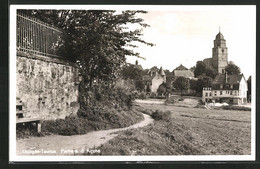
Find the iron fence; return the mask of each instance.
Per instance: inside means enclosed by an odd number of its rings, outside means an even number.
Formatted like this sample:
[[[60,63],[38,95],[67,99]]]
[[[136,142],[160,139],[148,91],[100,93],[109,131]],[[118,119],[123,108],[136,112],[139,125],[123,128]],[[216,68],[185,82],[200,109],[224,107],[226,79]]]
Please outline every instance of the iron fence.
[[[56,48],[58,44],[58,42],[61,38],[62,34],[62,31],[54,27],[35,18],[27,16],[21,12],[17,11],[17,50],[21,52],[25,52],[28,53],[54,57],[59,57],[56,53]]]

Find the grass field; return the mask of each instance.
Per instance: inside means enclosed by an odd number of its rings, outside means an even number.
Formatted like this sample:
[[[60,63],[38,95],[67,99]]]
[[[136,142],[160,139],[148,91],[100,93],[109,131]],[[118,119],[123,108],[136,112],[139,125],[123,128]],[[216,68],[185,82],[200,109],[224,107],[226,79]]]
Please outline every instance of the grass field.
[[[152,124],[143,128],[130,130],[119,132],[118,136],[107,143],[99,147],[102,155],[250,155],[251,151],[251,111],[219,110],[211,110],[196,108],[182,107],[153,104],[141,104],[138,106],[140,111],[144,111],[145,109],[149,109],[148,114],[156,110],[165,111],[170,111],[171,115],[169,118],[161,120],[157,120]]]

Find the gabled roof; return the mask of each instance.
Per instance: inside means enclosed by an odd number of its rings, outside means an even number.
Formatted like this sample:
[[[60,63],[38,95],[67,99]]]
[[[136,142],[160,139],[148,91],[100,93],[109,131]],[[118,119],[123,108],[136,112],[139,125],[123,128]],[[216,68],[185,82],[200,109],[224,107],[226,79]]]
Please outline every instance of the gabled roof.
[[[178,77],[182,77],[189,78],[194,77],[194,73],[190,70],[174,70],[174,76]]]
[[[217,75],[214,80],[213,83],[214,84],[236,84],[240,83],[241,79],[243,78],[243,74],[237,75],[227,75],[227,83],[226,81],[225,74],[220,74],[222,75]]]
[[[186,67],[181,64],[181,65],[174,69],[175,70],[188,70]]]

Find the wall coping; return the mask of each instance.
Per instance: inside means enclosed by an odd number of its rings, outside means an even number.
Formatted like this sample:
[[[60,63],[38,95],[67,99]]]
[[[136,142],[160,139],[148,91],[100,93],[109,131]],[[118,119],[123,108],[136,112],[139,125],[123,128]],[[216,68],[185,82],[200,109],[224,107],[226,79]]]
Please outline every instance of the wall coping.
[[[78,68],[80,67],[76,64],[62,58],[52,57],[45,56],[34,54],[27,53],[23,52],[17,51],[17,56],[20,57],[25,57],[30,59],[39,60],[47,62],[49,62],[65,65],[72,66],[76,68]]]

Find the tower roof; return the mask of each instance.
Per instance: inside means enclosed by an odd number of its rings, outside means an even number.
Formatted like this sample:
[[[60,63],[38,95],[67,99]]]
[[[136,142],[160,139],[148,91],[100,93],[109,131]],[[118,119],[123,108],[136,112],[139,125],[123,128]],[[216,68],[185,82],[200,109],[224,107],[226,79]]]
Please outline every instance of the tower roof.
[[[224,39],[224,37],[220,32],[216,35],[216,39]]]
[[[165,76],[165,72],[163,71],[162,67],[160,67],[159,74],[163,76]]]

